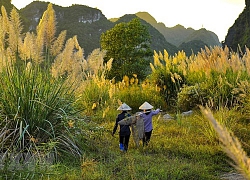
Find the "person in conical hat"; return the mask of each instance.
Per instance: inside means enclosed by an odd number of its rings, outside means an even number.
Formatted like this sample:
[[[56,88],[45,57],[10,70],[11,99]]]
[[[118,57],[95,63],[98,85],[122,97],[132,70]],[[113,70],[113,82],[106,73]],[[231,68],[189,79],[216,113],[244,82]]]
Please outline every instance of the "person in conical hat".
[[[124,103],[120,105],[117,110],[126,111],[128,111],[132,109],[125,103]]]
[[[153,127],[152,120],[153,116],[158,114],[160,111],[160,109],[159,108],[155,110],[151,110],[153,109],[153,106],[147,102],[145,102],[138,108],[144,111],[143,112],[141,115],[143,117],[144,123],[144,129],[145,133],[143,139],[143,145],[148,145],[149,142],[152,134]]]
[[[150,110],[154,107],[147,102],[145,102],[138,108],[145,111]]]
[[[140,143],[141,140],[142,142],[144,135],[144,122],[142,117],[141,116],[142,113],[140,112],[136,112],[135,114],[130,116],[130,117],[125,118],[122,120],[118,122],[118,124],[123,125],[131,125],[131,127],[133,139],[137,147],[139,147]]]
[[[130,129],[130,125],[119,125],[120,129],[119,132],[119,147],[121,151],[126,152],[128,150],[128,146],[131,132]],[[122,120],[127,117],[132,116],[127,112],[131,110],[133,110],[125,103],[124,103],[120,105],[117,110],[120,110],[121,112],[116,118],[116,119],[112,134],[114,136],[115,133],[118,127],[118,122]]]

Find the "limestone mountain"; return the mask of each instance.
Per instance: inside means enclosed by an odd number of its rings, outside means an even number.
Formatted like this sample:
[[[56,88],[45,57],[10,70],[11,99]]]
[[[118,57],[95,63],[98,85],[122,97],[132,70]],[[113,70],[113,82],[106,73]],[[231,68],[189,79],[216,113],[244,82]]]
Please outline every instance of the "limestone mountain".
[[[185,38],[184,38],[183,42],[189,42],[195,40],[200,40],[202,41],[209,46],[221,46],[221,42],[220,44],[218,37],[214,32],[206,30],[205,28],[200,28],[202,29],[196,30],[188,36]]]
[[[239,47],[244,51],[245,47],[245,46],[249,48],[250,46],[250,6],[250,0],[245,0],[245,7],[243,11],[238,17],[235,21],[233,25],[230,27],[223,43],[223,47],[226,46],[227,46],[234,51],[237,51]]]
[[[75,4],[69,7],[63,7],[53,4],[56,15],[57,23],[57,31],[58,35],[62,30],[67,30],[67,39],[76,35],[80,45],[84,50],[85,57],[95,49],[100,47],[100,37],[102,33],[114,27],[118,23],[123,22],[127,22],[136,17],[140,18],[142,23],[147,26],[148,29],[152,38],[151,46],[152,50],[160,51],[167,50],[170,55],[174,55],[179,50],[185,50],[196,54],[202,47],[219,44],[218,37],[212,32],[202,29],[197,31],[191,28],[187,28],[187,29],[180,25],[178,25],[172,28],[167,28],[163,23],[159,23],[149,14],[145,12],[141,12],[134,14],[125,15],[118,18],[107,19],[101,10],[83,5],[79,5]],[[47,8],[49,2],[34,1],[19,11],[23,21],[24,32],[35,31],[38,24],[44,12]],[[2,1],[7,2],[4,0],[0,0],[0,6]],[[187,55],[191,55],[188,52]]]
[[[162,33],[167,41],[176,46],[180,49],[179,46],[183,43],[187,43],[191,41],[200,41],[198,40],[202,41],[209,46],[214,46],[216,45],[221,46],[221,44],[219,41],[218,36],[214,33],[203,28],[199,29],[200,30],[195,30],[191,28],[185,28],[185,27],[181,25],[177,25],[173,27],[169,28],[170,27],[166,27],[164,23],[158,23],[151,15],[146,12],[139,12],[135,14],[142,19],[143,19],[149,23],[154,27],[160,32]]]
[[[161,31],[165,38],[169,40],[168,41],[177,46],[177,47],[184,42],[185,39],[189,39],[188,38],[191,34],[195,32],[195,30],[191,28],[186,28],[183,26],[179,24],[171,28],[167,27],[162,23],[157,23],[160,24],[162,27]]]
[[[67,30],[67,38],[74,37],[72,36],[77,35],[77,38],[81,47],[84,49],[85,55],[87,55],[97,48],[100,48],[100,37],[102,33],[114,27],[117,23],[125,21],[126,18],[118,18],[118,21],[113,22],[107,19],[103,13],[99,9],[93,8],[83,5],[73,5],[69,7],[63,7],[53,4],[53,9],[55,10],[57,21],[57,34],[63,30]],[[25,31],[35,31],[37,24],[38,26],[39,21],[42,16],[48,5],[48,2],[34,1],[19,11],[24,18],[24,25]],[[176,47],[165,40],[161,33],[148,23],[144,21],[143,24],[147,24],[152,40],[151,46],[152,50],[161,51],[168,49],[168,53],[172,55],[178,51]],[[136,17],[135,15],[133,16],[128,15],[128,17]]]
[[[192,41],[184,42],[179,46],[179,49],[183,50],[187,56],[189,56],[193,54],[197,54],[195,53],[200,52],[200,50],[205,48],[206,47],[210,47],[207,44],[200,40],[190,40]]]
[[[102,13],[99,9],[93,8],[87,6],[81,5],[73,5],[69,7],[63,7],[53,4],[53,9],[55,10],[57,23],[57,31],[58,35],[62,30],[67,30],[66,38],[68,39],[76,35],[80,46],[84,49],[84,53],[86,56],[90,53],[95,49],[100,47],[100,38],[101,34],[114,26],[114,24],[107,19]],[[43,2],[35,1],[20,10],[20,14],[25,18],[23,22],[24,26],[24,31],[35,31],[36,27],[38,24],[44,12],[47,8],[49,2]]]

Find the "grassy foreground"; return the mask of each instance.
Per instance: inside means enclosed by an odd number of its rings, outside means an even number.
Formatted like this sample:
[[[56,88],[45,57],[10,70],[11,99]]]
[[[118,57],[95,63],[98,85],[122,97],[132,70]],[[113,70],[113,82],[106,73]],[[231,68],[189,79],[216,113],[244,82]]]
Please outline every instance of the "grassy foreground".
[[[108,133],[104,134],[105,142],[100,147],[100,152],[96,154],[97,156],[95,167],[92,171],[93,172],[87,171],[82,175],[87,179],[168,179],[219,179],[223,173],[232,170],[228,164],[227,160],[229,160],[222,150],[218,143],[210,142],[204,131],[208,122],[202,118],[199,114],[193,114],[192,116],[180,118],[177,120],[164,120],[161,115],[154,118],[154,128],[151,141],[148,147],[142,147],[136,148],[132,138],[131,138],[129,150],[126,154],[119,152],[118,143],[118,135],[114,138]],[[113,123],[108,123],[107,126],[111,130]],[[98,163],[98,158],[102,158],[101,163]],[[105,154],[105,158],[101,157]]]
[[[34,179],[75,179],[101,179],[105,180],[112,179],[128,180],[133,179],[147,180],[152,179],[205,179],[221,179],[221,176],[229,172],[236,172],[229,162],[232,162],[224,152],[223,152],[215,133],[213,129],[209,127],[209,122],[203,117],[201,113],[197,111],[189,117],[181,117],[171,120],[163,120],[163,114],[157,115],[154,119],[154,128],[150,144],[146,147],[136,147],[131,136],[129,151],[126,153],[119,152],[118,141],[118,134],[112,137],[110,131],[113,126],[113,121],[107,122],[103,124],[104,131],[100,134],[93,134],[91,140],[93,144],[89,146],[89,150],[83,156],[80,162],[72,162],[72,160],[67,158],[62,162],[55,165],[37,165],[23,169],[19,171],[15,170],[13,174],[8,174],[1,172],[2,179]],[[249,125],[245,125],[238,121],[238,123],[231,124],[231,128],[235,130],[242,135],[242,141],[247,141],[246,137],[249,133],[247,130]],[[231,112],[224,113],[220,112],[214,116],[229,121],[234,121],[237,116],[236,112]]]

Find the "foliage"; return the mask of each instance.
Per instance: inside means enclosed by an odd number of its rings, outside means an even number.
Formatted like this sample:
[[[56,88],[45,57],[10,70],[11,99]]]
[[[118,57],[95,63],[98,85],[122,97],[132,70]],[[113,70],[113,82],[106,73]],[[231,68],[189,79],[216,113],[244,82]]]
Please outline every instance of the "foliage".
[[[139,111],[138,107],[146,101],[153,105],[156,108],[166,109],[166,104],[164,99],[161,95],[157,86],[153,86],[147,81],[138,84],[138,80],[136,75],[134,73],[134,77],[130,78],[130,80],[128,76],[124,76],[123,81],[116,84],[117,88],[116,92],[114,95],[115,98],[120,100],[121,102],[125,102],[132,108],[132,112],[134,112],[134,113]]]
[[[202,83],[201,84],[197,84],[193,86],[188,86],[184,85],[181,89],[181,90],[178,94],[177,102],[177,106],[180,111],[187,111],[191,109],[196,109],[198,104],[203,105],[204,102],[209,102],[207,101],[209,100],[205,99],[206,95],[206,90]]]
[[[80,96],[77,101],[77,105],[83,109],[84,114],[91,115],[93,119],[97,119],[99,123],[103,120],[107,119],[114,119],[117,114],[116,108],[123,102],[127,102],[132,109],[132,113],[139,111],[138,107],[143,103],[147,101],[154,105],[155,108],[159,108],[166,109],[166,104],[163,97],[161,95],[157,86],[153,86],[148,82],[146,81],[140,84],[138,80],[136,74],[131,78],[125,75],[121,82],[109,81],[102,76],[101,77],[95,76],[83,82],[81,87],[78,89],[81,89]]]
[[[133,14],[127,14],[121,17],[116,20],[113,19],[116,25],[117,24],[124,22],[128,23],[129,22],[133,19],[136,18],[140,18],[141,23],[146,26],[150,34],[151,38],[151,42],[150,46],[152,50],[158,51],[162,51],[165,49],[167,49],[169,54],[173,55],[178,52],[178,48],[172,43],[169,42],[169,39],[164,37],[163,32],[156,27],[155,24],[151,23],[153,21],[151,21],[144,17],[139,15],[141,13],[144,14],[142,13],[148,14],[145,12],[138,12],[140,13]]]
[[[145,76],[144,71],[146,68],[148,63],[148,59],[151,55],[150,42],[150,36],[148,31],[146,27],[142,25],[139,19],[136,18],[127,23],[119,23],[113,28],[107,31],[101,35],[101,48],[107,51],[105,59],[106,61],[113,58],[113,62],[112,67],[110,71],[106,76],[110,79],[114,78],[117,80],[122,80],[123,76],[127,75],[128,77],[132,74],[137,74],[139,79],[143,79]]]
[[[174,57],[169,56],[167,51],[165,49],[164,54],[164,56],[160,51],[158,55],[155,51],[154,56],[154,63],[150,65],[152,70],[152,74],[150,76],[150,81],[160,88],[161,94],[163,94],[168,105],[172,106],[176,106],[176,102],[178,91],[179,93],[181,88],[185,82],[185,75],[184,77],[186,62],[185,64],[186,57],[184,52],[178,52],[178,54]]]
[[[79,97],[76,102],[77,106],[81,109],[83,114],[92,115],[98,110],[102,109],[107,105],[107,101],[109,101],[112,97],[110,94],[111,83],[110,81],[105,79],[105,73],[109,71],[111,67],[112,61],[112,59],[106,63],[105,64],[103,59],[105,55],[105,52],[101,51],[99,50],[101,49],[96,49],[88,56],[87,60],[83,60],[82,67],[84,70],[82,75],[83,76],[79,78],[85,80],[81,82],[77,92],[76,91],[76,96],[80,96]]]
[[[232,131],[236,129],[237,129],[238,116],[239,117],[243,116],[242,115],[240,111],[239,113],[236,108],[234,109],[229,110],[228,108],[224,108],[222,107],[213,113],[215,118],[217,119],[217,122],[226,127],[227,127],[228,130]],[[204,135],[210,143],[214,143],[218,144],[219,143],[219,139],[218,135],[213,127],[209,122],[205,121],[204,120],[203,118],[200,118],[201,121],[203,121],[203,125],[201,128]]]
[[[237,97],[233,93],[233,88],[237,87],[237,83],[244,81],[249,79],[249,73],[248,66],[249,62],[248,58],[247,58],[249,54],[247,53],[241,58],[238,54],[233,52],[229,52],[228,48],[223,49],[218,47],[213,49],[207,49],[203,50],[200,54],[198,54],[196,59],[188,63],[189,71],[187,74],[187,81],[191,84],[198,83],[196,82],[205,84],[206,94],[205,98],[211,102],[210,105],[214,108],[222,106],[234,107],[237,103]]]
[[[78,44],[76,38],[69,39],[63,50],[63,44],[65,37],[65,31],[61,32],[58,38],[55,37],[56,26],[54,11],[52,5],[48,3],[48,7],[37,28],[36,34],[32,33],[27,33],[21,36],[22,27],[19,15],[14,8],[8,17],[4,7],[1,8],[3,14],[0,18],[0,24],[3,25],[0,51],[1,55],[0,71],[1,75],[0,82],[0,99],[1,135],[0,133],[1,152],[4,156],[1,156],[1,162],[10,161],[12,166],[5,170],[10,170],[15,162],[22,163],[29,164],[40,162],[51,163],[62,157],[81,157],[84,144],[77,140],[86,141],[81,135],[87,136],[89,126],[86,126],[85,117],[79,117],[75,104],[75,91],[78,86],[79,78],[83,78],[84,74],[83,68],[83,55],[81,47]],[[64,58],[72,62],[70,64],[65,65]],[[78,69],[73,67],[79,66]],[[56,58],[54,63],[54,56]]]
[[[79,107],[83,110],[84,114],[88,115],[92,115],[98,110],[100,110],[105,107],[107,100],[108,102],[110,98],[109,95],[109,90],[110,86],[109,81],[103,80],[101,77],[100,79],[96,77],[94,79],[88,80],[85,81],[83,86],[81,87],[82,93],[80,98],[79,98],[77,103]]]
[[[202,112],[204,115],[210,122],[214,129],[218,135],[224,149],[228,156],[233,160],[235,164],[233,165],[246,179],[250,179],[250,160],[243,148],[242,148],[240,140],[236,137],[234,135],[231,131],[226,128],[228,127],[224,125],[219,122],[214,118],[212,113],[210,109],[201,107]]]
[[[51,152],[54,152],[57,156],[61,150],[59,146],[63,145],[65,150],[71,153],[80,155],[81,151],[76,147],[74,140],[70,138],[70,133],[65,126],[68,126],[69,117],[75,113],[72,104],[74,100],[73,93],[70,86],[66,85],[59,79],[53,79],[50,75],[38,68],[34,68],[30,67],[26,69],[24,67],[16,67],[12,68],[7,68],[2,72],[0,81],[2,85],[1,88],[0,104],[2,117],[6,117],[7,124],[2,127],[6,130],[3,134],[10,135],[1,140],[1,146],[13,153],[16,152],[22,152],[26,151],[30,152],[37,151],[42,144],[53,145],[46,151]],[[67,146],[71,144],[73,146]]]
[[[154,64],[151,64],[152,72],[150,77],[155,84],[159,86],[168,103],[175,107],[180,108],[182,110],[186,110],[200,104],[203,105],[207,104],[212,108],[218,108],[224,106],[230,107],[237,106],[242,106],[238,99],[236,91],[237,86],[241,84],[240,82],[249,80],[249,51],[246,47],[246,52],[243,57],[240,57],[238,53],[230,52],[228,48],[223,49],[220,47],[210,48],[212,49],[207,48],[200,50],[202,51],[195,56],[186,57],[184,52],[180,52],[173,57],[169,57],[167,52],[165,50],[164,55],[155,53],[154,58]]]

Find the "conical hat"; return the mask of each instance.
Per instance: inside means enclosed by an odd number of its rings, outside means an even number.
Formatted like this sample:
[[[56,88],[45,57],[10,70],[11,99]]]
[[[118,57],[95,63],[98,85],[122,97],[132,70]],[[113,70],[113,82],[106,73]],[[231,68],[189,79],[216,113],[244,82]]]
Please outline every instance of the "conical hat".
[[[121,104],[117,110],[128,111],[126,110],[131,110],[131,108],[125,103],[122,104],[122,106]]]
[[[138,108],[142,110],[152,109],[154,107],[147,102],[145,102]]]

